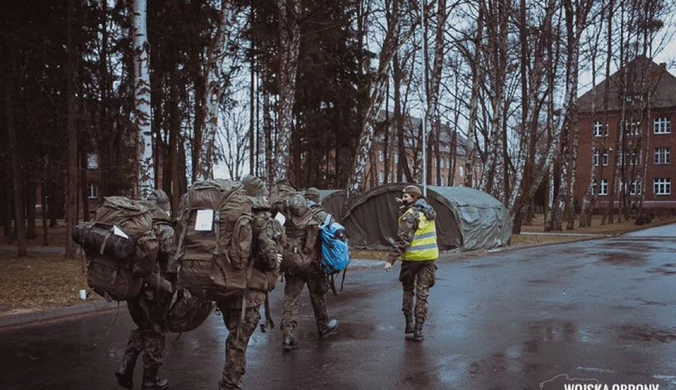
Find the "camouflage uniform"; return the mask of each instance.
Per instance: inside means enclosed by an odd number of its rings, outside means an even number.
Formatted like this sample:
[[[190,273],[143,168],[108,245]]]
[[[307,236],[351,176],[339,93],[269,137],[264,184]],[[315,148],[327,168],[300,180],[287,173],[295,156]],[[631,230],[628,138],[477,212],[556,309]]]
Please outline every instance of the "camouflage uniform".
[[[246,361],[246,352],[248,343],[260,320],[260,308],[265,302],[267,298],[267,293],[273,289],[278,275],[278,264],[277,255],[281,253],[285,238],[283,227],[272,218],[269,207],[261,195],[266,192],[260,179],[248,175],[242,181],[248,194],[254,197],[254,218],[252,222],[254,235],[253,247],[254,261],[251,276],[248,283],[249,288],[242,294],[237,295],[229,299],[218,302],[218,306],[222,313],[225,325],[229,332],[226,340],[225,363],[221,379],[219,383],[219,390],[232,389],[242,389],[242,377],[245,373]]]
[[[287,218],[287,228],[288,244],[285,251],[282,269],[285,273],[286,280],[282,322],[281,327],[285,337],[284,349],[292,349],[289,342],[295,347],[294,330],[297,325],[298,307],[298,302],[305,284],[307,283],[317,327],[320,336],[326,335],[338,325],[335,320],[330,321],[325,299],[325,295],[329,289],[329,281],[327,275],[320,271],[317,247],[319,228],[318,220],[320,213],[313,213],[305,202],[305,211],[300,212],[297,217]]]
[[[402,310],[407,319],[413,315],[423,323],[427,318],[428,312],[428,297],[430,288],[434,286],[436,266],[434,261],[407,261],[403,259],[399,279],[403,287],[403,295]],[[436,215],[435,211],[425,202],[420,200],[413,205],[404,207],[401,211],[402,217],[400,221],[396,241],[386,260],[392,265],[403,255],[412,243],[415,233],[418,228],[417,213],[429,213],[432,220]],[[414,210],[413,214],[405,214],[412,206]],[[417,298],[414,310],[414,297]]]
[[[156,199],[161,208],[154,210],[154,232],[160,245],[153,272],[146,280],[144,287],[138,297],[127,302],[127,307],[131,316],[138,328],[131,331],[120,370],[116,374],[120,386],[131,389],[135,363],[139,355],[143,351],[144,375],[143,389],[164,389],[168,387],[168,381],[157,378],[157,373],[163,361],[165,342],[165,334],[167,333],[166,318],[172,297],[171,285],[165,278],[168,261],[174,255],[173,240],[174,231],[169,222],[168,205],[168,199],[162,190],[165,198]],[[153,194],[160,192],[156,190]]]

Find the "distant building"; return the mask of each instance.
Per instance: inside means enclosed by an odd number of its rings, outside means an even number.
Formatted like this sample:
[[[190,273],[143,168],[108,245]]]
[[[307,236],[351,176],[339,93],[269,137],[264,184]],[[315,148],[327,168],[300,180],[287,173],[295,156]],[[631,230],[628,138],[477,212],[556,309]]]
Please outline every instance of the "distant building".
[[[372,188],[372,183],[379,185],[398,182],[397,173],[400,158],[406,158],[411,171],[414,172],[415,158],[416,154],[421,153],[420,134],[421,118],[405,116],[404,121],[404,144],[405,156],[400,155],[398,143],[398,136],[394,114],[390,113],[386,116],[385,111],[380,110],[378,120],[378,130],[372,148],[372,152],[367,161],[366,174],[364,181],[364,188]],[[434,141],[431,146],[432,154],[431,164],[427,168],[431,175],[430,185],[455,186],[463,186],[465,179],[466,148],[467,139],[444,123],[441,127],[441,132],[438,142],[439,156],[434,152],[435,148]],[[387,144],[385,138],[385,129],[389,129]],[[386,170],[386,156],[389,161],[389,169]],[[406,181],[405,175],[402,174],[402,182]],[[477,165],[476,172],[481,174]],[[474,178],[480,176],[475,173]]]
[[[602,205],[608,203],[614,165],[619,158],[621,179],[621,195],[630,201],[637,201],[644,195],[644,208],[676,208],[676,194],[673,187],[676,175],[672,153],[676,147],[676,140],[672,123],[676,118],[676,78],[666,70],[666,64],[657,64],[642,56],[628,64],[579,98],[579,146],[577,162],[577,179],[575,187],[575,199],[582,200],[590,182],[591,166],[595,165],[594,191],[598,191],[598,200]],[[607,123],[604,123],[604,98],[607,89],[608,95]],[[625,136],[619,147],[616,142],[621,130]]]

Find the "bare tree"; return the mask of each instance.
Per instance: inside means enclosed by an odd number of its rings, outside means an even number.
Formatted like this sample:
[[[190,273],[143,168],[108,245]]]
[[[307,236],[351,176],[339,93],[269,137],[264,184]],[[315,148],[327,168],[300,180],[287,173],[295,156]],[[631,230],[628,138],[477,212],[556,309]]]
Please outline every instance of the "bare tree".
[[[205,107],[205,125],[202,145],[198,145],[200,153],[197,181],[213,178],[213,170],[214,158],[213,153],[218,125],[218,117],[219,103],[222,99],[224,79],[222,73],[228,40],[228,26],[231,16],[231,9],[229,0],[221,0],[221,4],[214,35],[207,49],[206,60],[204,71],[205,90],[203,106]]]
[[[67,7],[67,58],[66,75],[67,113],[68,159],[66,225],[67,232],[71,232],[77,223],[77,192],[78,152],[76,116],[75,85],[76,69],[73,24],[75,5],[74,0],[69,0]],[[75,258],[75,244],[70,240],[66,240],[65,257],[70,258]],[[21,214],[22,223],[23,225],[23,214]]]
[[[152,145],[151,112],[150,77],[149,68],[149,44],[147,38],[147,0],[133,0],[132,18],[134,61],[134,100],[135,104],[134,121],[138,136],[137,148],[138,172],[138,184],[135,195],[146,198],[154,188],[154,159]]]
[[[221,117],[223,125],[220,129],[219,137],[217,137],[217,151],[219,159],[223,161],[231,179],[239,179],[243,171],[248,156],[249,140],[249,126],[245,117],[248,114],[241,107],[235,106],[221,109]]]
[[[406,43],[412,34],[412,28],[402,34],[400,27],[401,21],[402,0],[393,0],[392,3],[397,3],[391,13],[391,17],[388,21],[377,70],[370,89],[370,97],[368,106],[364,116],[364,121],[353,165],[353,172],[347,184],[346,208],[360,192],[366,166],[366,161],[373,142],[376,121],[386,90],[389,74],[388,70],[395,54],[401,46]]]
[[[274,181],[286,178],[288,173],[290,158],[291,139],[293,128],[293,108],[295,100],[296,77],[297,73],[300,42],[300,23],[301,7],[300,0],[276,0],[279,16],[280,54],[281,52],[280,71],[278,76],[279,90],[279,108],[277,129],[278,133],[277,141],[278,145],[274,167]]]

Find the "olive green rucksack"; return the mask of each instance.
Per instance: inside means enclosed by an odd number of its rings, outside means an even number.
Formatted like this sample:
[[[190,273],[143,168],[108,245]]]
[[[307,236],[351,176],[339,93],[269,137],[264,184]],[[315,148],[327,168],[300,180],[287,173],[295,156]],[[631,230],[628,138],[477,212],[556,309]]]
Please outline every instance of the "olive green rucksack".
[[[227,180],[209,180],[193,184],[183,198],[177,214],[176,237],[177,242],[174,263],[169,267],[178,273],[178,287],[187,289],[195,296],[218,300],[225,299],[247,288],[247,281],[251,272],[253,231],[252,226],[252,199],[248,196],[241,183]]]
[[[97,210],[94,222],[89,222],[78,225],[73,232],[73,240],[82,245],[88,261],[87,270],[87,283],[93,291],[109,300],[123,301],[134,298],[138,295],[143,285],[144,278],[151,274],[154,268],[159,247],[158,241],[153,231],[152,209],[140,202],[119,196],[104,197],[103,205]]]

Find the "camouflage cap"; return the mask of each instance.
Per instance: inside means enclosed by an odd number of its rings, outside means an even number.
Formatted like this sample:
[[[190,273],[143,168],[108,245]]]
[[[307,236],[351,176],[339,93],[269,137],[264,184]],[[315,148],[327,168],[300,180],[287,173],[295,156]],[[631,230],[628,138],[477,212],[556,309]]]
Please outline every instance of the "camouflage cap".
[[[290,196],[287,201],[287,207],[292,221],[294,225],[299,226],[303,226],[309,222],[312,218],[312,213],[309,207],[307,200],[299,192]]]
[[[422,192],[418,186],[412,185],[407,185],[402,191],[402,193],[408,194],[415,197],[420,198],[423,196]]]
[[[314,202],[318,204],[321,202],[321,194],[317,188],[313,187],[310,187],[305,190],[304,194],[306,198],[307,199]]]
[[[255,176],[251,175],[246,175],[241,181],[243,185],[245,190],[249,196],[258,197],[267,196],[267,187],[265,183],[259,178]]]
[[[160,189],[154,189],[151,193],[146,200],[155,201],[160,208],[164,211],[169,214],[171,213],[171,208],[170,201],[166,192]]]

